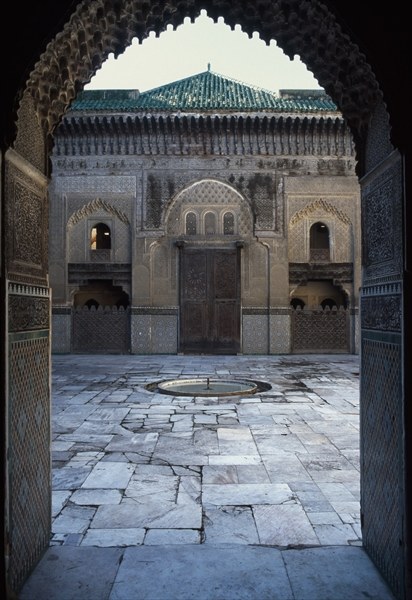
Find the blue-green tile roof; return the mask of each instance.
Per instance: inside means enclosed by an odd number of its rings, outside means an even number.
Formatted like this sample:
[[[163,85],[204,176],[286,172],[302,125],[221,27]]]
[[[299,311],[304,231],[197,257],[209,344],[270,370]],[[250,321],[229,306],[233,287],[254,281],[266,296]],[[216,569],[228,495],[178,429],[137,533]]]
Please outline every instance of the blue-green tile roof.
[[[210,110],[237,111],[258,111],[301,112],[336,111],[337,107],[327,95],[321,90],[288,90],[286,94],[277,95],[273,92],[243,83],[208,70],[201,73],[140,93],[136,90],[86,90],[80,93],[71,106],[72,110],[87,111],[114,111],[118,112],[159,110],[166,111],[187,111]]]

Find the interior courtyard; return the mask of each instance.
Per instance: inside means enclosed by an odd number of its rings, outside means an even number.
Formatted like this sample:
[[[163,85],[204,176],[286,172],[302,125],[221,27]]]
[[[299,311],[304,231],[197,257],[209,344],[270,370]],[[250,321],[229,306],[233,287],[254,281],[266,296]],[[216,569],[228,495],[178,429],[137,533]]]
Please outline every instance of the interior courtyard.
[[[17,598],[27,580],[50,552],[50,538],[58,518],[52,483],[53,420],[60,417],[52,412],[51,291],[49,276],[48,202],[53,134],[69,106],[110,52],[121,53],[134,37],[144,39],[150,30],[159,34],[169,23],[176,27],[188,16],[194,19],[204,8],[213,19],[221,17],[232,26],[238,24],[251,36],[255,29],[267,43],[274,38],[290,57],[298,52],[342,113],[354,137],[358,177],[361,189],[362,263],[360,299],[359,376],[359,501],[361,532],[340,517],[347,512],[334,507],[325,487],[322,493],[344,526],[348,524],[355,533],[342,544],[380,583],[375,597],[405,599],[411,598],[410,439],[411,407],[407,400],[411,390],[409,305],[411,296],[410,247],[406,242],[411,224],[407,181],[410,174],[408,112],[404,90],[398,80],[407,82],[405,9],[396,2],[389,14],[382,8],[362,13],[356,3],[275,1],[258,3],[182,2],[159,3],[131,0],[47,3],[35,7],[10,5],[11,20],[18,25],[18,34],[7,42],[5,74],[8,83],[2,94],[2,240],[1,283],[3,306],[1,328],[2,441],[3,521],[1,582],[4,597]],[[198,429],[219,440],[223,452],[208,453],[208,463],[194,465],[205,469],[211,487],[220,475],[236,479],[221,489],[204,487],[208,512],[219,506],[256,506],[264,521],[266,503],[254,504],[243,485],[280,487],[279,505],[300,514],[313,531],[332,524],[311,522],[303,508],[306,491],[273,482],[276,465],[269,459],[264,468],[270,482],[241,483],[243,464],[226,464],[233,469],[211,469],[210,457],[233,453],[233,421],[245,428],[245,441],[249,454],[263,461],[266,436],[254,431],[255,446],[249,444],[254,425],[241,420],[246,402],[240,402],[236,413],[201,410],[183,423],[183,454],[187,452],[186,442]],[[165,460],[166,437],[180,420],[181,400],[170,405],[168,395],[162,395],[161,407],[135,414],[135,426],[151,428],[152,439],[162,440],[158,450],[153,448],[155,460]],[[115,546],[110,553],[116,570],[107,577],[112,584],[122,559],[126,578],[146,564],[141,576],[155,577],[150,569],[156,551],[143,543],[132,550],[144,550],[142,555]],[[182,488],[177,510],[195,504],[196,475],[161,473],[156,468],[149,476],[176,478],[160,493],[166,500],[181,478],[188,477],[186,489]],[[286,586],[283,597],[304,598],[298,580],[291,589],[285,564],[300,565],[297,553],[282,556],[283,545],[277,549],[275,572]],[[239,559],[238,550],[209,555],[206,543],[196,545],[203,550],[198,560],[211,580],[206,565],[219,556],[224,573],[232,573],[228,564]],[[268,561],[273,567],[273,558],[249,548],[243,558],[255,566],[254,590],[258,590]],[[191,550],[180,549],[181,565],[189,566],[188,597],[206,583],[195,575]],[[251,418],[272,419],[264,401],[265,391],[249,407]],[[270,517],[262,529],[254,516],[255,539],[270,541],[276,521]],[[283,439],[285,454],[289,443],[302,443],[296,430],[282,437],[284,423],[273,423],[273,434]],[[85,566],[98,556],[96,539],[93,547],[77,546]],[[313,411],[324,410],[326,398],[317,392],[304,403]],[[140,497],[138,472],[127,493],[132,502]],[[316,481],[316,465],[299,461],[299,466]],[[273,404],[292,413],[296,392],[286,401]],[[111,589],[114,598],[127,598],[127,585]],[[216,511],[214,519],[230,521],[234,511]],[[186,527],[201,535],[208,526],[211,538],[213,526],[205,520],[201,527]],[[92,472],[101,450],[94,448],[87,467]],[[239,597],[248,597],[248,580],[246,576],[239,587]],[[235,356],[234,361],[243,361],[242,371],[247,370],[248,356]],[[127,401],[121,394],[114,394],[114,405]],[[225,504],[231,492],[241,494],[240,505],[235,497]],[[86,392],[78,405],[86,406],[90,399]],[[68,428],[84,423],[79,413],[77,424],[69,420]],[[337,555],[325,552],[322,560],[330,561]],[[254,510],[238,511],[246,520]],[[183,597],[181,589],[173,588],[173,597]],[[102,412],[110,419],[116,406]],[[108,460],[100,475],[111,472]],[[128,472],[124,459],[118,473]],[[339,394],[331,394],[342,410]],[[151,530],[134,521],[135,529]],[[82,500],[73,506],[82,513]],[[156,426],[166,427],[165,432],[153,431]],[[171,585],[166,577],[158,586]],[[52,586],[62,585],[58,575]],[[156,539],[155,526],[148,538]],[[261,501],[269,489],[262,487]],[[318,384],[310,377],[310,389]],[[66,558],[74,549],[66,547]],[[74,458],[59,456],[62,462]],[[105,513],[103,504],[96,512]]]

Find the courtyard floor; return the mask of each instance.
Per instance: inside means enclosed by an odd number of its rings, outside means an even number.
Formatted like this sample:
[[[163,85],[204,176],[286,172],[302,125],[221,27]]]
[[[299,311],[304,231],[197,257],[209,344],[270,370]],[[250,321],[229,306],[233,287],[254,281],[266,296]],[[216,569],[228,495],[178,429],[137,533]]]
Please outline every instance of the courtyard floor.
[[[362,547],[360,523],[359,438],[359,357],[354,355],[213,356],[111,356],[53,355],[52,394],[53,521],[50,547],[22,590],[19,600],[139,600],[235,600],[324,600],[393,599],[391,594]],[[179,396],[152,391],[145,386],[170,379],[246,379],[269,384],[270,390],[234,396]]]

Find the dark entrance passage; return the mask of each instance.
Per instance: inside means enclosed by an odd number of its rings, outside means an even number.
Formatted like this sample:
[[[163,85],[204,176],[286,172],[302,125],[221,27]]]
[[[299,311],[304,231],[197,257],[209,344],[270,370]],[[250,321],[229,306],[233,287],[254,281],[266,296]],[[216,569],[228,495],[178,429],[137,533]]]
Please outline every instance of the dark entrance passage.
[[[180,256],[180,351],[187,353],[236,354],[240,349],[240,249],[208,249],[186,248],[182,247]]]

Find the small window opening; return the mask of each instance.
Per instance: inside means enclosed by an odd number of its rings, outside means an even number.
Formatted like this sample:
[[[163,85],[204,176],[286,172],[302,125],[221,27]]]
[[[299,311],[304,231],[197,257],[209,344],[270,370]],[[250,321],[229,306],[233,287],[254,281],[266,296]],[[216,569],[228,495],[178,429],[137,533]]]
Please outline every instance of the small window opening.
[[[318,222],[313,224],[310,230],[310,249],[329,249],[329,229],[324,223]]]
[[[107,225],[102,223],[99,223],[93,227],[91,231],[91,241],[90,248],[93,250],[107,249],[111,249],[111,233],[110,229]]]
[[[216,233],[216,215],[211,212],[207,212],[205,216],[205,234],[208,235],[215,235]]]
[[[234,228],[234,214],[231,212],[227,212],[224,214],[223,223],[223,229],[224,235],[232,235],[235,233]]]
[[[310,260],[314,262],[326,262],[330,260],[330,248],[329,229],[323,222],[318,222],[313,224],[310,230]]]
[[[192,212],[188,212],[186,216],[186,225],[185,227],[186,231],[186,235],[196,235],[197,233],[197,223],[196,214]]]

